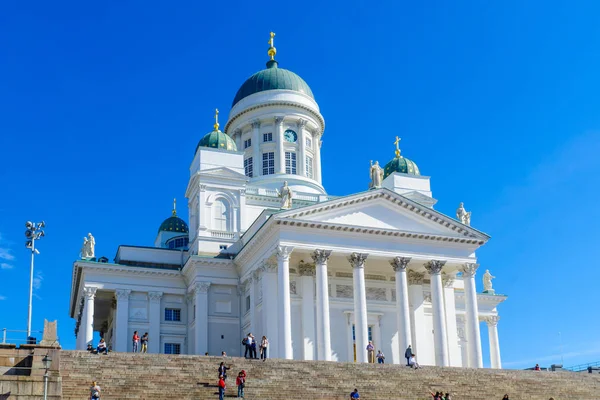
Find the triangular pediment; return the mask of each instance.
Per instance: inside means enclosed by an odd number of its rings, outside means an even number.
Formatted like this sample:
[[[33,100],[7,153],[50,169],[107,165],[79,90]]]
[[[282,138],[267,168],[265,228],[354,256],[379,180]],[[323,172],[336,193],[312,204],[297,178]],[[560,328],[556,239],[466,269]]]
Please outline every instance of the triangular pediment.
[[[428,235],[435,235],[451,237],[467,237],[480,239],[485,241],[490,238],[485,234],[462,224],[451,218],[403,196],[386,189],[379,189],[372,191],[344,197],[334,200],[277,214],[276,218],[298,221],[303,221],[348,227],[365,228],[387,231],[397,231]]]
[[[217,168],[209,169],[200,171],[199,174],[203,177],[211,177],[225,179],[241,180],[245,181],[249,179],[245,175],[234,170],[226,167],[219,167]]]

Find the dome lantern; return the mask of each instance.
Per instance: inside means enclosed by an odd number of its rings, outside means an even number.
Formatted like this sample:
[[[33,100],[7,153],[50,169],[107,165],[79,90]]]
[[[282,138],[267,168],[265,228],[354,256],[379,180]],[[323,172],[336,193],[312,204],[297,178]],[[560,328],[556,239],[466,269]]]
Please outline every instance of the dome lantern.
[[[233,151],[237,151],[237,147],[234,140],[226,134],[219,130],[218,116],[219,112],[217,108],[215,111],[215,123],[213,126],[213,131],[206,134],[199,142],[196,151],[201,147],[217,148],[222,150]]]

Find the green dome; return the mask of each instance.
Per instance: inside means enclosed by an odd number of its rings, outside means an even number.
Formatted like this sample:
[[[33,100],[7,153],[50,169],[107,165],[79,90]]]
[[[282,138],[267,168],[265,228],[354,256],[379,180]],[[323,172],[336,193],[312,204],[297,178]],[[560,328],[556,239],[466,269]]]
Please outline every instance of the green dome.
[[[216,148],[224,150],[233,151],[238,151],[235,142],[226,134],[219,130],[215,130],[207,134],[202,138],[198,144],[196,151],[197,151],[199,147],[203,147]]]
[[[178,217],[174,213],[174,215],[170,217],[163,221],[159,228],[159,232],[162,231],[181,233],[188,233],[189,229],[187,223]]]
[[[307,95],[314,99],[314,96],[309,86],[303,79],[293,72],[277,67],[277,61],[268,61],[267,68],[256,73],[246,80],[237,93],[232,104],[232,108],[241,100],[255,93],[270,90],[276,90],[280,89],[296,91]]]
[[[394,172],[396,172],[420,176],[420,172],[418,166],[411,160],[401,156],[400,156],[393,159],[385,165],[384,170],[384,179]]]

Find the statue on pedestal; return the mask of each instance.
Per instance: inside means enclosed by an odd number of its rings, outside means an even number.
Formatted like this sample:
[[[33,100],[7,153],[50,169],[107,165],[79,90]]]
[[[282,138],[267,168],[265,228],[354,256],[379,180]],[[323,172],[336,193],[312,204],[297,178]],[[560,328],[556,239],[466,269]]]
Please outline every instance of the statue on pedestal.
[[[90,232],[87,237],[84,237],[84,242],[81,249],[81,258],[84,259],[90,259],[95,257],[95,239]]]
[[[288,182],[284,180],[284,183],[280,190],[277,191],[278,197],[282,198],[281,199],[281,203],[280,208],[283,209],[291,209],[292,207],[292,201],[293,193],[292,189],[288,186]]]
[[[376,189],[381,187],[384,173],[383,169],[380,167],[378,161],[377,162],[376,160],[374,165],[372,159],[370,162],[370,175],[371,181],[369,185],[370,190],[371,189]]]
[[[483,276],[484,293],[496,294],[492,287],[492,281],[495,277],[496,276],[492,276],[488,269],[486,271]]]
[[[456,216],[459,221],[464,224],[468,226],[470,226],[471,212],[467,212],[464,207],[464,204],[465,203],[461,202],[456,212]]]

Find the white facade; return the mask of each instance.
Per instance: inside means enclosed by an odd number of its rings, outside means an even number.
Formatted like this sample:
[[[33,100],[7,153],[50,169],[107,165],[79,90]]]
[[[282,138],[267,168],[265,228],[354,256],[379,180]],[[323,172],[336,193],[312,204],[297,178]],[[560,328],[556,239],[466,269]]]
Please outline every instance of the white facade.
[[[70,314],[76,321],[77,348],[84,349],[99,330],[114,351],[132,351],[132,332],[148,332],[150,353],[215,354],[244,355],[240,340],[247,331],[270,339],[269,357],[367,362],[367,341],[386,354],[388,362],[404,363],[404,351],[410,343],[421,365],[483,367],[479,321],[488,322],[491,367],[501,368],[496,306],[507,298],[502,295],[476,292],[477,251],[490,237],[434,210],[429,177],[394,172],[385,178],[381,188],[341,197],[330,197],[322,186],[320,148],[325,123],[312,96],[289,89],[272,89],[249,94],[233,106],[224,132],[236,142],[238,152],[199,146],[190,167],[190,180],[186,191],[189,213],[189,247],[164,248],[167,240],[182,234],[160,231],[154,247],[120,246],[113,264],[81,259],[74,262]],[[278,190],[286,180],[294,192],[292,209],[281,210]],[[251,157],[253,170],[247,169]]]

